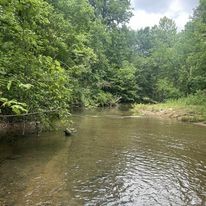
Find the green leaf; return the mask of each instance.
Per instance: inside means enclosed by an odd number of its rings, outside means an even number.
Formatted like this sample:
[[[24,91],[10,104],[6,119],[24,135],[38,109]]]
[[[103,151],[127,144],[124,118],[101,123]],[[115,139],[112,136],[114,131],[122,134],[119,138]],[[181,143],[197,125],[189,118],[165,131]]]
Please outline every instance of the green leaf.
[[[22,83],[20,84],[19,85],[20,88],[28,90],[34,86],[31,84],[24,84]]]
[[[7,102],[9,100],[6,98],[0,98],[0,101],[3,102]]]
[[[12,84],[12,80],[10,80],[7,85],[7,89],[10,90]]]
[[[18,115],[22,113],[22,112],[26,112],[25,113],[29,111],[27,110],[21,106],[19,105],[13,105],[12,107],[11,105],[12,111]]]

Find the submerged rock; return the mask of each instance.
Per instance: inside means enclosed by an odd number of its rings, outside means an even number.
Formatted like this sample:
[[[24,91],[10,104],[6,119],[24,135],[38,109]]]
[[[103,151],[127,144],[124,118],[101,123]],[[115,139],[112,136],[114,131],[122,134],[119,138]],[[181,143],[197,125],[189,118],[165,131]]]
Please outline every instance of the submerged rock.
[[[72,134],[71,130],[68,128],[67,128],[64,130],[65,136],[71,136]]]
[[[65,136],[70,136],[77,131],[73,128],[67,128],[64,130]]]

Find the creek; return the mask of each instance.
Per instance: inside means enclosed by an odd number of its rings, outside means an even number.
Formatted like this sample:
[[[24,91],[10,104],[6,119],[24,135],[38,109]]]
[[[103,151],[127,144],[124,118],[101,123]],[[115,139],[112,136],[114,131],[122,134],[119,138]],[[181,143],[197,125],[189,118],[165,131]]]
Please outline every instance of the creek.
[[[44,133],[39,136],[31,136],[19,138],[15,141],[11,141],[0,143],[0,206],[6,206],[83,206],[109,206],[124,205],[128,206],[159,205],[206,205],[206,127],[178,122],[173,120],[168,120],[145,117],[132,116],[126,108],[120,107],[77,112],[71,116],[77,131],[72,137],[65,137],[63,131],[50,132]]]

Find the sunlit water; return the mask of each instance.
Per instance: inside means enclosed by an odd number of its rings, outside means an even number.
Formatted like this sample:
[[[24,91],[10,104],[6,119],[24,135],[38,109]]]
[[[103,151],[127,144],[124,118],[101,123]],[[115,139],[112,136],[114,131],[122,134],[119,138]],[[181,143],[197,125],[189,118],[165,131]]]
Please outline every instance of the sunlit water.
[[[79,206],[83,205],[90,206],[112,206],[121,205],[136,206],[160,205],[164,206],[171,205],[206,205],[206,127],[199,126],[168,120],[162,120],[136,116],[132,118],[128,112],[116,109],[106,109],[102,110],[77,113],[72,117],[77,133],[71,137],[65,138],[62,131],[42,134],[38,137],[33,136],[22,138],[15,142],[0,143],[0,206]]]

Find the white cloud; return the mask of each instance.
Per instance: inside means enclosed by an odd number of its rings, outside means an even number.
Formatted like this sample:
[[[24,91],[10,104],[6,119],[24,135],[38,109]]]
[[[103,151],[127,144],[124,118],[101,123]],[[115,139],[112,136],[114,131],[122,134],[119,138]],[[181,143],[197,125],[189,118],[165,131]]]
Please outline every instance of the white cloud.
[[[192,7],[193,6],[197,5],[197,0],[196,2],[193,0],[193,4],[192,5],[191,4],[189,9],[185,7],[185,1],[183,0],[176,0],[170,1],[170,2],[167,7],[168,8],[164,7],[164,12],[161,7],[159,11],[156,10],[156,9],[152,12],[147,10],[147,8],[142,8],[144,7],[140,6],[141,9],[138,9],[137,0],[132,0],[132,4],[133,8],[137,8],[134,11],[134,15],[131,19],[130,23],[129,24],[130,27],[136,30],[137,29],[143,28],[147,26],[153,26],[159,23],[160,18],[166,16],[169,18],[173,19],[176,23],[178,30],[179,30],[183,29],[185,24],[189,21],[189,17],[191,16],[193,12]],[[153,3],[151,0],[151,4]]]
[[[161,14],[153,13],[148,13],[143,10],[137,10],[134,12],[134,16],[131,19],[129,25],[130,27],[134,29],[138,29],[143,28],[147,26],[152,26],[156,24],[158,24],[159,20],[162,16]]]

